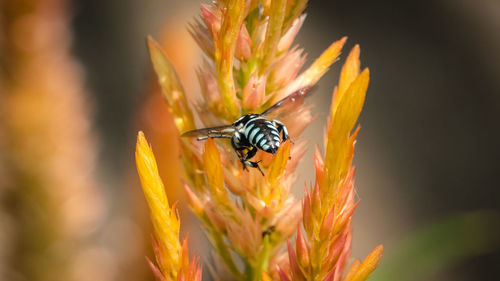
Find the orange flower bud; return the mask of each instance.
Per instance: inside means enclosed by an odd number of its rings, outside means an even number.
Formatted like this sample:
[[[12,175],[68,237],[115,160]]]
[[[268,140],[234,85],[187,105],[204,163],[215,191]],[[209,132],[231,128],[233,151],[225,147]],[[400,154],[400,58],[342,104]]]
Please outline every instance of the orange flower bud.
[[[306,17],[305,13],[296,19],[295,19],[291,26],[287,31],[281,38],[279,41],[277,49],[278,53],[284,52],[285,51],[289,49],[293,42],[304,21]]]
[[[310,264],[309,253],[310,249],[302,233],[301,227],[299,226],[297,231],[296,246],[297,258],[298,264],[306,271],[306,275],[309,270],[309,262]]]
[[[302,207],[303,219],[303,223],[306,233],[312,233],[313,231],[313,219],[311,213],[311,206],[310,197],[306,187],[304,187],[304,197]]]
[[[237,41],[236,46],[235,52],[235,56],[242,61],[250,58],[252,54],[252,41],[248,32],[245,25],[242,25],[240,31]]]
[[[301,281],[302,280],[306,280],[304,274],[300,268],[299,264],[297,262],[297,258],[295,254],[295,252],[290,242],[288,240],[287,243],[289,258],[290,268],[292,275],[292,280],[297,280]]]
[[[201,5],[200,9],[202,13],[204,21],[205,21],[206,25],[212,34],[214,36],[218,36],[221,26],[221,13],[217,8],[206,5]]]
[[[242,98],[243,102],[242,104],[244,108],[250,111],[254,111],[260,107],[263,102],[265,97],[265,93],[267,76],[258,76],[257,72],[253,72],[243,90]]]
[[[281,281],[291,281],[290,279],[282,269],[278,266],[277,269],[279,276]]]
[[[324,241],[329,240],[329,237],[334,234],[332,231],[335,221],[336,218],[335,213],[335,208],[332,208],[328,214],[323,218],[320,229],[319,235],[319,239]]]
[[[203,205],[201,201],[197,196],[191,189],[187,184],[184,184],[184,189],[186,193],[187,200],[190,207],[197,216],[200,217],[204,214]]]

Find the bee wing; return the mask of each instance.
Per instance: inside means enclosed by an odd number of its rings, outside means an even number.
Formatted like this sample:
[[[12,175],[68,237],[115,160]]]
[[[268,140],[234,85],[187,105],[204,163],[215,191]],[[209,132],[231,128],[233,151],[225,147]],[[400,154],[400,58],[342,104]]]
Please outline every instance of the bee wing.
[[[260,114],[266,116],[272,117],[274,119],[281,119],[278,117],[282,114],[288,114],[294,111],[299,106],[303,103],[304,98],[310,95],[312,91],[311,92],[311,87],[304,87],[292,93],[279,101]]]
[[[225,125],[221,126],[213,127],[191,130],[186,132],[181,135],[181,137],[197,137],[198,140],[202,140],[206,139],[210,137],[231,138],[233,133],[234,133],[235,128],[231,125]]]

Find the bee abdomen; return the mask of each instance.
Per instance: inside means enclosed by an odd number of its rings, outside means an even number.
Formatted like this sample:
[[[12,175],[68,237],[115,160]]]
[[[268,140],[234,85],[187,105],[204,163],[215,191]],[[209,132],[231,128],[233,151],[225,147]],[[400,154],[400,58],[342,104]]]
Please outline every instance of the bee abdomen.
[[[276,127],[270,122],[264,119],[258,119],[250,120],[245,127],[244,134],[248,141],[254,146],[266,152],[274,154],[280,146],[281,140],[279,133]]]

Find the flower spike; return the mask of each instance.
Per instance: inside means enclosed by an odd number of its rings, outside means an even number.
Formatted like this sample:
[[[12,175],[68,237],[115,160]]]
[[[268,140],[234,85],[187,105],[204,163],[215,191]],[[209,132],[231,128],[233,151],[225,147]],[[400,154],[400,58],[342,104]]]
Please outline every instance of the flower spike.
[[[179,240],[179,231],[180,223],[174,206],[170,207],[168,201],[163,184],[158,172],[156,161],[151,148],[142,132],[139,132],[137,140],[136,151],[136,164],[142,187],[148,204],[155,233],[153,244],[155,251],[156,260],[158,267],[148,260],[153,271],[159,280],[177,280],[178,275],[183,271],[188,272],[197,271],[201,271],[201,267],[197,266],[190,267],[186,262],[190,259],[187,256],[187,237],[181,248]],[[194,278],[184,280],[195,280],[194,277],[200,274],[187,275]]]
[[[153,39],[148,39],[151,57],[170,110],[173,114],[177,127],[182,134],[181,149],[185,170],[185,189],[190,207],[203,224],[208,237],[225,268],[218,264],[213,269],[214,279],[223,279],[222,272],[229,272],[236,280],[316,280],[339,281],[343,275],[350,254],[352,214],[356,208],[352,162],[355,141],[359,127],[352,132],[362,108],[369,81],[369,69],[360,71],[359,46],[354,47],[342,69],[339,84],[334,93],[325,138],[325,155],[316,150],[314,158],[316,177],[301,202],[291,196],[290,189],[296,178],[295,169],[305,151],[305,143],[299,135],[314,120],[310,105],[306,106],[302,96],[292,94],[314,86],[337,59],[346,41],[346,37],[334,42],[304,71],[300,72],[306,57],[303,50],[292,44],[306,17],[302,14],[308,0],[221,0],[201,7],[201,15],[190,27],[190,32],[207,56],[197,73],[201,86],[201,97],[189,108],[186,96],[174,69]],[[157,237],[157,271],[170,280],[175,277],[179,280],[198,279],[197,261],[188,262],[186,251],[178,242],[178,221],[165,198],[165,207],[152,209],[166,213],[161,221],[154,222],[161,231],[162,225],[176,218],[176,235]],[[354,280],[363,280],[374,268],[382,251],[378,249],[347,275]],[[151,191],[146,179],[145,194],[154,202]],[[295,250],[289,241],[296,231]],[[241,267],[235,264],[234,255],[243,261]],[[172,261],[175,266],[170,273],[166,266]],[[178,256],[164,254],[175,248]],[[163,245],[167,243],[177,243],[173,249]],[[284,255],[285,242],[288,256]],[[277,102],[288,97],[283,104]],[[201,121],[196,127],[194,120]]]

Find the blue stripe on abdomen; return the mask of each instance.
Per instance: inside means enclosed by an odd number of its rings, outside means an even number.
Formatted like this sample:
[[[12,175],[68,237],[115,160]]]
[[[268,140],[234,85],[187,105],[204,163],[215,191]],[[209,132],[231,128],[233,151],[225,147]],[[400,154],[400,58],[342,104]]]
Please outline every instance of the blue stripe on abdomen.
[[[247,138],[248,138],[249,133],[255,125],[256,124],[252,123],[245,127],[244,133]]]
[[[246,138],[248,139],[250,143],[254,143],[254,139],[257,134],[260,130],[260,129],[261,128],[258,127],[254,128],[249,131],[250,133],[250,135]]]
[[[264,135],[265,134],[262,133],[258,134],[256,138],[254,143],[258,143],[264,136]]]

